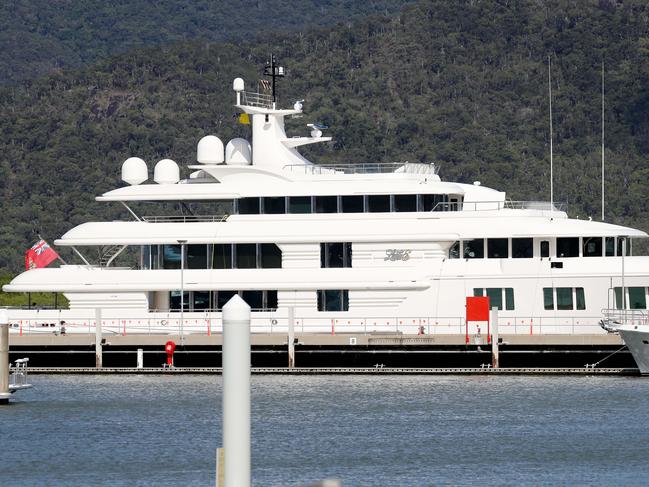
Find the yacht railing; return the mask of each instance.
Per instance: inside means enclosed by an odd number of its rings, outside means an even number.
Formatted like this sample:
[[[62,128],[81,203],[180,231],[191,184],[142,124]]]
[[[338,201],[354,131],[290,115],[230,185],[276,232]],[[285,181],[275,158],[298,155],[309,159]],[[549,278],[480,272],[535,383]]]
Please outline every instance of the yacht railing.
[[[145,216],[141,217],[142,220],[149,223],[179,223],[202,222],[225,222],[230,215],[228,214],[221,214],[219,215],[167,215]]]
[[[347,317],[342,313],[307,313],[295,315],[294,328],[296,333],[340,334],[338,333],[425,335],[468,335],[472,342],[481,339],[486,340],[489,331],[486,323],[473,322],[467,323],[463,316],[412,316],[369,315],[358,317]],[[504,335],[528,335],[547,334],[576,335],[604,333],[599,323],[601,316],[525,316],[501,316],[499,318],[499,334]],[[102,332],[106,335],[127,335],[131,334],[158,335],[179,335],[181,330],[180,312],[160,312],[144,317],[126,317],[106,318],[102,320]],[[64,323],[58,319],[38,319],[10,320],[10,333],[22,335],[32,334],[45,335],[94,334],[96,321],[92,315],[85,318],[65,318]],[[185,335],[209,335],[222,333],[222,315],[220,311],[185,311],[182,329]],[[250,329],[254,333],[275,333],[286,334],[288,330],[288,318],[281,311],[253,310]]]
[[[308,174],[326,174],[333,173],[356,174],[393,173],[422,174],[437,174],[438,168],[432,163],[411,163],[407,162],[369,163],[343,163],[324,165],[312,165],[306,164],[286,165],[282,168],[287,171]]]
[[[486,201],[464,202],[438,202],[432,210],[437,212],[452,211],[489,211],[506,209],[535,210],[548,212],[553,211],[561,212],[566,211],[566,203],[554,203],[553,206],[550,202],[534,201],[522,201],[503,200],[499,201]]]
[[[631,325],[649,325],[649,315],[647,310],[633,309],[603,309],[602,312],[603,318],[600,323],[601,326],[608,331],[615,332],[620,326],[628,324]]]
[[[273,100],[272,95],[263,93],[255,92],[248,92],[244,91],[242,94],[241,104],[244,105],[263,108],[273,108]]]

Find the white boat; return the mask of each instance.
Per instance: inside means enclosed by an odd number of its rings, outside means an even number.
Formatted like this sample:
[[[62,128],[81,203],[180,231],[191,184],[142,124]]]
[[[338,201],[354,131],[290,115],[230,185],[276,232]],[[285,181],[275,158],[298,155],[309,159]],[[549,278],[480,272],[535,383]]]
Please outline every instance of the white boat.
[[[220,331],[220,307],[237,292],[253,307],[253,332],[286,332],[290,307],[294,312],[296,331],[338,333],[479,334],[486,324],[465,322],[466,296],[489,296],[491,305],[499,308],[500,334],[536,335],[541,334],[586,335],[607,333],[599,327],[602,308],[614,308],[621,289],[645,297],[637,305],[645,310],[649,283],[649,257],[633,255],[633,239],[647,237],[645,231],[596,221],[570,218],[561,205],[535,201],[510,201],[504,192],[480,185],[441,181],[436,164],[415,162],[315,165],[297,151],[299,146],[330,141],[319,124],[309,124],[310,134],[296,137],[286,135],[285,117],[304,117],[302,100],[282,110],[274,95],[245,91],[243,79],[233,80],[237,108],[251,121],[251,142],[240,137],[225,144],[211,134],[198,141],[197,163],[182,169],[169,158],[156,163],[150,185],[148,164],[137,158],[129,158],[122,164],[122,178],[128,185],[102,194],[96,200],[126,207],[131,220],[87,222],[69,230],[54,244],[74,248],[80,263],[25,271],[3,287],[8,292],[63,292],[69,301],[69,310],[10,309],[12,333],[60,333],[62,321],[66,333],[94,333],[95,309],[102,309],[103,333],[212,334]],[[173,204],[182,211],[171,215],[143,209]],[[135,250],[140,255],[138,266],[123,266],[124,256]]]

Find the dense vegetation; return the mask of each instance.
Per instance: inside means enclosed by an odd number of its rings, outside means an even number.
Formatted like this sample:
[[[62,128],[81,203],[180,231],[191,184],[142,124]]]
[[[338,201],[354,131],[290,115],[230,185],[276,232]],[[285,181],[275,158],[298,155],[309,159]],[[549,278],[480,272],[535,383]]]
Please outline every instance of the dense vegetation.
[[[0,2],[0,83],[10,83],[76,67],[140,47],[171,44],[192,39],[204,39],[208,41],[241,41],[269,30],[302,30],[308,26],[322,26],[373,13],[386,13],[399,10],[408,0],[374,0],[361,2],[353,0],[234,0],[217,2],[212,0],[127,0],[115,1],[93,0],[12,0]]]
[[[549,199],[549,153],[547,80],[547,55],[552,58],[555,165],[555,200],[567,202],[572,216],[600,218],[600,72],[602,60],[606,70],[607,220],[649,230],[649,61],[649,5],[644,1],[534,1],[506,2],[484,1],[450,2],[431,0],[408,6],[398,15],[365,19],[316,30],[271,35],[265,43],[235,44],[188,41],[169,46],[134,50],[79,70],[58,72],[42,80],[0,90],[0,174],[4,204],[0,225],[0,267],[15,272],[22,266],[22,253],[40,234],[51,242],[66,230],[84,221],[115,218],[125,210],[94,201],[94,196],[119,185],[120,162],[133,154],[144,158],[151,167],[160,158],[171,157],[183,166],[194,161],[196,141],[209,132],[225,139],[247,134],[248,127],[235,124],[231,81],[240,75],[254,88],[269,51],[274,51],[291,74],[281,85],[280,97],[287,105],[305,96],[307,117],[290,121],[290,133],[305,133],[308,121],[320,120],[330,124],[334,143],[304,151],[316,161],[434,161],[441,164],[443,180],[477,181],[506,190],[512,199]]]

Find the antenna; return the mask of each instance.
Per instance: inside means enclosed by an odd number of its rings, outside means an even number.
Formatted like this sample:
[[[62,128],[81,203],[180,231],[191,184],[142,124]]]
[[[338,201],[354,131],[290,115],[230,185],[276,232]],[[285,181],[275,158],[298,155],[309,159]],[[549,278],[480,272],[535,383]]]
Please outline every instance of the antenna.
[[[604,130],[605,125],[604,110],[605,106],[604,101],[604,97],[605,93],[604,88],[604,62],[602,59],[601,72],[601,218],[602,222],[605,221],[605,160],[604,143],[605,145]]]
[[[276,77],[285,77],[285,68],[276,64],[276,59],[274,55],[275,54],[271,54],[271,61],[267,63],[264,69],[264,76],[270,76],[272,80],[272,96],[273,104],[277,103],[276,102]],[[272,107],[275,108],[275,106]]]
[[[549,54],[548,57],[548,79],[549,101],[549,115],[550,137],[550,200],[551,206],[550,211],[551,217],[554,208],[553,201],[554,201],[553,196],[553,142],[552,119],[552,102],[551,79],[551,59]]]

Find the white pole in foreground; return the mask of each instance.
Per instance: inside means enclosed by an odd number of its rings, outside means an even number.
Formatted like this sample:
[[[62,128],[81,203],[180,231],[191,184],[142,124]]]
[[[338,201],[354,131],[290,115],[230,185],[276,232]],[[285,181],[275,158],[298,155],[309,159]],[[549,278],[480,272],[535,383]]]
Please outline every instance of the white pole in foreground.
[[[224,487],[249,487],[251,483],[251,471],[250,388],[250,307],[239,295],[234,295],[223,308],[223,347],[222,351],[223,365],[223,433],[224,461]]]
[[[499,343],[498,320],[498,307],[492,307],[490,320],[491,324],[492,340],[492,368],[499,368]]]
[[[293,368],[295,365],[295,346],[294,317],[294,307],[288,307],[288,368]]]
[[[11,395],[9,391],[9,332],[7,311],[4,309],[0,309],[0,404],[7,404]]]
[[[102,340],[103,336],[102,329],[102,312],[101,308],[95,308],[95,344],[96,364],[96,368],[99,369],[103,367],[103,349]]]

